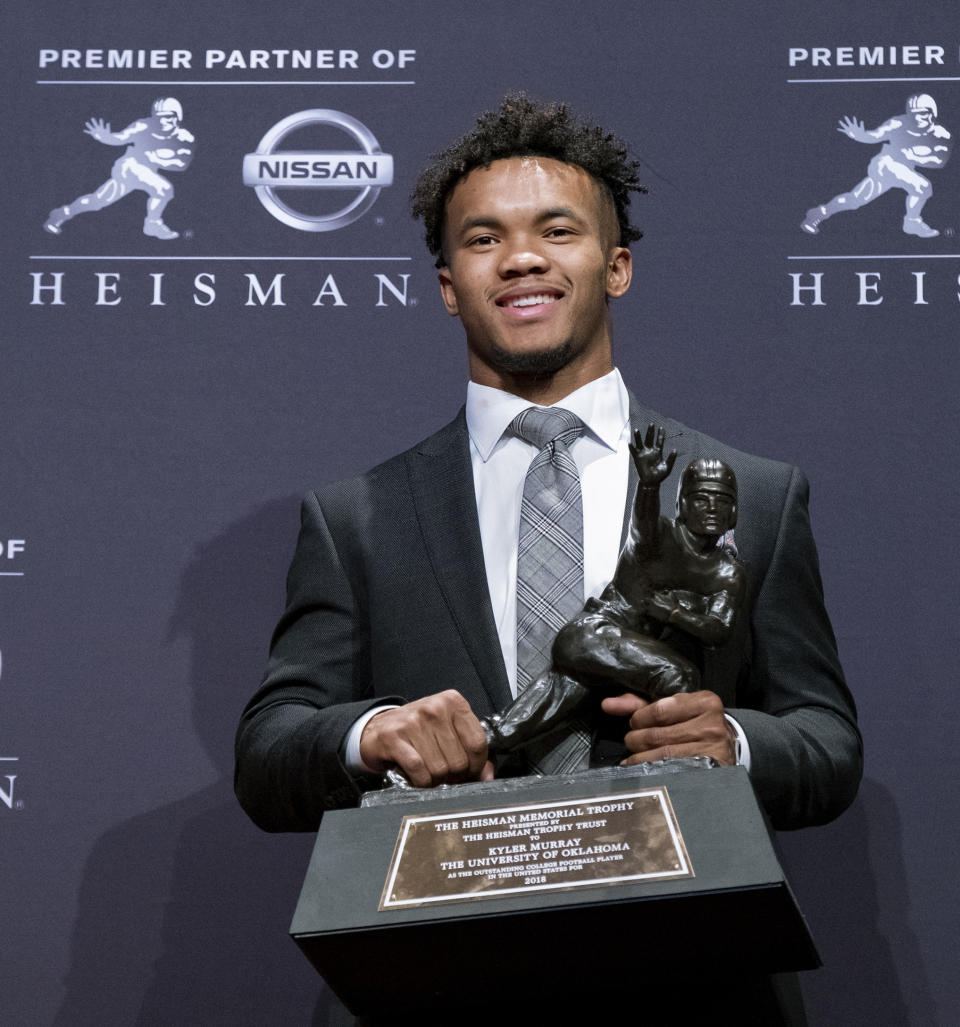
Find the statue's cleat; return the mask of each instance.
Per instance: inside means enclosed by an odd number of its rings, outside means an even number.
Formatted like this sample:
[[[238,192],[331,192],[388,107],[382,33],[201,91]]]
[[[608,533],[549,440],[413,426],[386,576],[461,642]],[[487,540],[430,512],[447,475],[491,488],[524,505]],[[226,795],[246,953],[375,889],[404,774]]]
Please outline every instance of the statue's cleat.
[[[390,787],[402,790],[413,790],[414,787],[404,773],[398,767],[393,767],[386,770],[383,775],[385,787]]]
[[[161,219],[148,219],[144,221],[143,230],[143,234],[165,241],[175,239],[179,237],[179,233],[170,229]]]
[[[496,713],[486,717],[480,717],[479,721],[486,737],[488,748],[492,750],[498,748],[498,742],[502,741],[499,735],[499,726],[502,719],[501,715]]]
[[[70,216],[65,207],[60,207],[51,211],[43,226],[46,231],[56,235],[61,234],[62,230],[62,225]]]
[[[828,218],[827,212],[825,206],[818,206],[808,210],[804,220],[801,224],[801,228],[805,231],[811,234],[818,234],[820,223]]]
[[[940,232],[926,224],[920,217],[905,217],[903,220],[903,229],[904,233],[909,234],[923,238],[933,238],[939,236]]]

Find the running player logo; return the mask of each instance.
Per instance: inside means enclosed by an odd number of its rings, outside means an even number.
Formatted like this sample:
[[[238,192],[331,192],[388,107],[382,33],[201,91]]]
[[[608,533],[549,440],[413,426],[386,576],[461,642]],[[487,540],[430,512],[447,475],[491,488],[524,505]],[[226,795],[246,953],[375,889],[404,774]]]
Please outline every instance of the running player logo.
[[[192,160],[194,136],[181,125],[183,114],[182,104],[173,97],[155,100],[151,115],[137,120],[120,132],[112,132],[110,124],[96,117],[86,122],[85,132],[101,143],[110,146],[127,146],[125,152],[115,161],[110,176],[96,191],[81,196],[72,202],[52,210],[43,227],[52,234],[60,234],[64,223],[80,213],[99,211],[113,204],[132,191],[139,190],[147,194],[146,215],[143,225],[143,234],[162,240],[176,239],[179,233],[170,229],[163,221],[163,212],[174,195],[174,186],[158,171],[185,171]]]
[[[926,224],[921,215],[923,208],[933,191],[931,183],[916,168],[939,169],[947,163],[952,145],[950,132],[936,121],[938,114],[937,104],[929,94],[921,94],[909,97],[904,114],[893,115],[876,129],[866,130],[863,122],[850,117],[842,118],[837,129],[854,141],[871,145],[881,143],[883,148],[870,161],[865,178],[849,192],[841,193],[824,204],[810,209],[801,225],[803,230],[812,234],[819,233],[821,224],[836,213],[855,210],[869,203],[892,188],[902,189],[906,194],[905,214],[902,225],[904,233],[924,238],[939,236],[939,231]]]

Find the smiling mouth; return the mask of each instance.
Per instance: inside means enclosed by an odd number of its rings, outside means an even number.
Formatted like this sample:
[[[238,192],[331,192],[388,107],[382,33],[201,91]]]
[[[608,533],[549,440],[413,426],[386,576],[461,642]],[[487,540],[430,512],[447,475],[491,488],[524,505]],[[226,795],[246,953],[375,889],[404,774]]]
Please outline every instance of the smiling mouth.
[[[541,294],[534,294],[505,299],[497,301],[499,306],[514,308],[521,308],[551,304],[557,301],[561,297],[553,293],[543,293]]]

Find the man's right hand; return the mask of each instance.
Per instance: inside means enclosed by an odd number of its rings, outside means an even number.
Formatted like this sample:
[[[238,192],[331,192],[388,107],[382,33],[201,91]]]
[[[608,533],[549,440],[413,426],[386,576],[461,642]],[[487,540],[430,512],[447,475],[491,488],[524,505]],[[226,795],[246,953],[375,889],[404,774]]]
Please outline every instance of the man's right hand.
[[[394,766],[401,770],[415,787],[432,787],[439,784],[493,779],[493,766],[487,759],[487,740],[479,721],[462,695],[453,689],[386,710],[371,718],[364,727],[359,744],[361,759],[371,769],[380,773]]]

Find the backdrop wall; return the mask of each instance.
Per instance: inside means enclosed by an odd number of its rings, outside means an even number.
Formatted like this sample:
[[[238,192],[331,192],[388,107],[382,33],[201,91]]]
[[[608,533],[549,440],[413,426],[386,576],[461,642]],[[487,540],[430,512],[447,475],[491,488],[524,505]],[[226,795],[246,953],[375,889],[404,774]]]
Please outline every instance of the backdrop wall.
[[[633,205],[646,237],[634,247],[635,285],[615,307],[616,357],[627,383],[651,405],[742,448],[802,465],[809,476],[826,593],[866,740],[866,779],[855,806],[833,826],[780,837],[784,860],[828,966],[803,982],[813,1024],[951,1024],[960,1021],[955,950],[957,807],[955,781],[957,611],[959,162],[931,170],[924,219],[939,236],[905,235],[902,188],[803,232],[804,212],[859,184],[877,150],[835,130],[845,115],[876,129],[920,93],[934,97],[944,147],[960,132],[960,28],[954,3],[798,3],[789,10],[755,2],[491,3],[291,2],[229,7],[209,1],[75,5],[13,0],[2,9],[4,166],[2,405],[0,409],[0,1020],[10,1024],[325,1023],[327,996],[286,933],[312,838],[260,834],[232,799],[232,738],[237,716],[259,679],[296,533],[299,496],[314,484],[364,469],[445,424],[463,400],[466,372],[461,328],[446,316],[407,198],[425,156],[462,132],[510,87],[568,100],[627,138],[644,161],[650,194]],[[167,160],[189,165],[152,180],[93,135],[144,123],[158,97],[183,109]],[[327,163],[329,178],[276,178],[289,151],[354,155]],[[244,156],[259,152],[273,162],[262,182],[300,182],[264,193],[243,178]],[[83,213],[43,230],[50,212],[92,193]],[[335,230],[306,231],[289,223],[333,217],[356,200]]]

